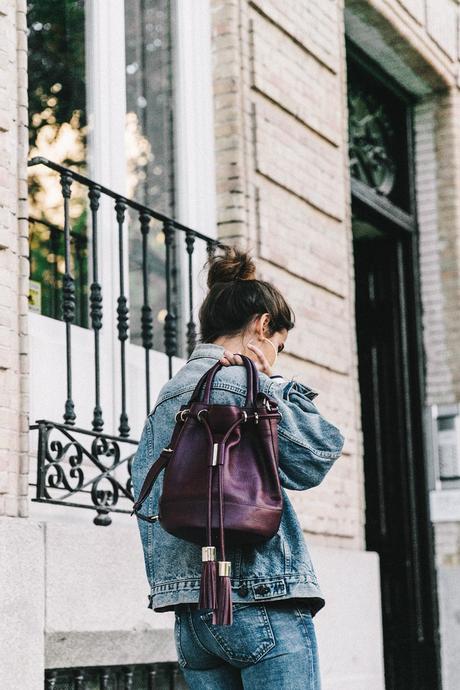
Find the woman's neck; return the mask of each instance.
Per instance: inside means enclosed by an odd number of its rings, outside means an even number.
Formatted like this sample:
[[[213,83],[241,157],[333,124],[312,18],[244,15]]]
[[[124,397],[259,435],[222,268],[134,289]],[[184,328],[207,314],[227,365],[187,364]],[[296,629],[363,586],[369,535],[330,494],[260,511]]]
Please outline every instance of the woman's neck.
[[[250,340],[250,336],[220,336],[212,343],[223,346],[227,350],[233,353],[247,354],[245,350],[246,350],[245,343]]]

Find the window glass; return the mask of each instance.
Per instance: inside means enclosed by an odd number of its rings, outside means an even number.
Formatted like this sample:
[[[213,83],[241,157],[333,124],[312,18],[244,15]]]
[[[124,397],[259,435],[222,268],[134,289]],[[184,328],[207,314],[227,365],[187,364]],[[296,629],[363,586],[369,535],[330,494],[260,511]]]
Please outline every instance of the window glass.
[[[128,191],[129,197],[172,218],[175,211],[174,205],[173,86],[173,60],[171,3],[167,0],[131,0],[125,3],[126,61],[126,151],[128,171]],[[161,225],[155,221],[150,226],[146,261],[148,270],[149,303],[152,309],[154,350],[164,351],[163,321],[166,313],[165,250]],[[141,310],[143,302],[142,257],[142,240],[138,215],[130,212],[129,223],[130,315],[130,341],[141,345]],[[177,315],[179,309],[177,247],[172,252],[172,301]]]
[[[86,170],[86,140],[87,134],[85,76],[85,9],[83,0],[34,0],[27,3],[28,43],[28,80],[30,157],[40,155],[85,174]],[[59,175],[42,165],[29,168],[30,273],[31,285],[29,301],[32,310],[57,319],[62,319],[61,291],[64,267],[63,204]],[[69,206],[71,226],[71,268],[75,281],[76,312],[75,323],[87,327],[88,318],[87,295],[87,259],[88,255],[87,232],[87,210],[86,191],[74,182]]]

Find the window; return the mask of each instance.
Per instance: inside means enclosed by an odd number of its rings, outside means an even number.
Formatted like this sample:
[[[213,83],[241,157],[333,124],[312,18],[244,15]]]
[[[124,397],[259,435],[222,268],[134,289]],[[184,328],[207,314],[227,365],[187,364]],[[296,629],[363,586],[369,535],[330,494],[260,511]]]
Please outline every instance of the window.
[[[52,0],[28,2],[28,28],[29,62],[28,76],[30,156],[41,155],[86,174],[87,132],[85,52],[85,13],[83,0],[67,0],[57,3]],[[30,168],[29,188],[31,289],[30,300],[32,310],[57,319],[62,318],[61,294],[64,269],[64,246],[62,226],[62,200],[59,177],[42,166]],[[70,202],[70,214],[72,225],[72,243],[71,258],[76,291],[76,324],[87,327],[88,319],[87,292],[88,276],[87,205],[83,190],[74,182]]]
[[[132,0],[125,3],[126,97],[126,153],[129,197],[170,217],[175,215],[175,190],[173,126],[174,111],[173,104],[173,88],[172,3],[168,0]],[[154,223],[148,237],[147,262],[153,319],[153,349],[164,352],[163,320],[165,315],[166,291],[164,274],[165,268],[165,251],[162,228]],[[129,230],[130,342],[141,344],[142,269],[142,244],[138,218],[130,215]],[[178,251],[176,246],[172,254],[172,300],[179,312],[179,288]]]

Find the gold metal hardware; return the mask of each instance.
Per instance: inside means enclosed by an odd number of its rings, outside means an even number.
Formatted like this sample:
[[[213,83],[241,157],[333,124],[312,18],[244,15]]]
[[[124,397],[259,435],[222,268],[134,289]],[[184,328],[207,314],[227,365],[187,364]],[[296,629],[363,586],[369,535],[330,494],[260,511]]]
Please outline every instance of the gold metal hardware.
[[[205,546],[203,547],[202,548],[202,560],[203,562],[208,561],[215,561],[216,559],[216,547],[214,546]]]
[[[231,561],[218,561],[218,575],[221,576],[230,576],[231,574]]]

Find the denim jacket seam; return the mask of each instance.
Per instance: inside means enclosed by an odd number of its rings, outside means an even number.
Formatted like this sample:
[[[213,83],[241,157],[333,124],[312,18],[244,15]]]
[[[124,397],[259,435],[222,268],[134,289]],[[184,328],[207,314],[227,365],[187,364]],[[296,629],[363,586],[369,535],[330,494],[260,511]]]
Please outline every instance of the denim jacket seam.
[[[296,438],[285,431],[279,427],[279,434],[283,436],[288,440],[296,444],[302,448],[310,452],[319,457],[329,459],[337,459],[341,454],[341,450],[331,451],[323,451],[312,447],[308,445],[303,443]]]
[[[224,383],[213,383],[212,390],[222,390],[238,394],[245,398],[246,393],[246,389],[240,386]],[[195,387],[188,386],[185,388],[177,390],[158,399],[153,410],[152,410],[151,416],[158,406],[163,403],[181,395],[188,392],[192,393],[194,391]]]
[[[305,573],[295,571],[285,572],[277,574],[270,574],[249,576],[231,577],[232,582],[238,582],[239,586],[243,583],[257,583],[270,582],[277,580],[288,578],[294,578],[298,581],[305,581],[317,583],[317,578],[315,572],[311,570]],[[200,584],[200,577],[190,577],[188,578],[177,578],[172,580],[162,581],[156,581],[150,588],[152,593],[159,588],[167,585],[185,583],[189,584],[193,583],[194,587],[198,588]]]
[[[153,563],[152,565],[153,557],[153,523],[146,525],[147,534],[148,574],[152,581],[154,580]],[[154,444],[153,435],[152,420],[148,416],[146,431],[146,437],[147,445],[150,455],[153,456]],[[146,502],[147,514],[152,514],[153,510],[153,495],[151,492]]]

